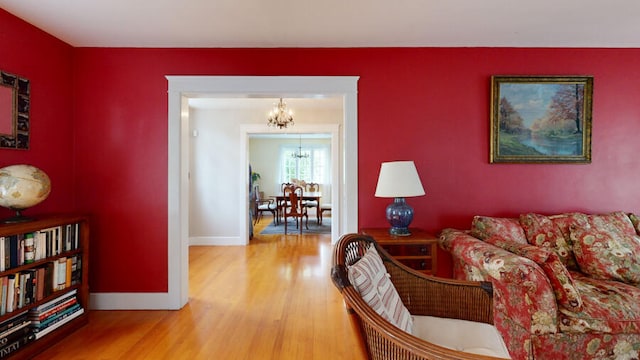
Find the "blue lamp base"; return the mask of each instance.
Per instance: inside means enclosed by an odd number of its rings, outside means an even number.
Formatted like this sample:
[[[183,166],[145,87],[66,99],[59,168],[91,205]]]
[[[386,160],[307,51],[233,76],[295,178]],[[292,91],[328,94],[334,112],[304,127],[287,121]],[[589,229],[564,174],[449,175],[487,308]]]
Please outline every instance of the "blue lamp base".
[[[404,198],[396,197],[393,203],[389,204],[386,209],[386,215],[387,219],[391,225],[389,232],[391,235],[400,236],[406,236],[410,235],[409,226],[413,218],[413,208],[406,203]]]

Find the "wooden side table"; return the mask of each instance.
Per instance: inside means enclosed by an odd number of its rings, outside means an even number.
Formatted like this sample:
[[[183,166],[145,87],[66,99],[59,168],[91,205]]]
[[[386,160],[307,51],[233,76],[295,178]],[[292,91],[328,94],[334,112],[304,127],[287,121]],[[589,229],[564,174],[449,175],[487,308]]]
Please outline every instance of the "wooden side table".
[[[436,236],[423,230],[414,228],[410,229],[411,235],[407,236],[396,236],[389,234],[388,228],[367,228],[361,229],[361,233],[371,236],[375,239],[378,244],[397,260],[414,269],[432,275],[436,275],[437,267],[437,240]]]

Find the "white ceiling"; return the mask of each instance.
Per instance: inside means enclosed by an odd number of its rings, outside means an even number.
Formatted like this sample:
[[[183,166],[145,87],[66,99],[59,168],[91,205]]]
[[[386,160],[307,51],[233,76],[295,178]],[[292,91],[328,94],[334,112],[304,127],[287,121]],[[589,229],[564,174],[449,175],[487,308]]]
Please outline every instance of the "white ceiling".
[[[0,0],[0,7],[70,44],[77,47],[370,47],[486,47],[640,47],[640,0],[363,0],[147,0]]]

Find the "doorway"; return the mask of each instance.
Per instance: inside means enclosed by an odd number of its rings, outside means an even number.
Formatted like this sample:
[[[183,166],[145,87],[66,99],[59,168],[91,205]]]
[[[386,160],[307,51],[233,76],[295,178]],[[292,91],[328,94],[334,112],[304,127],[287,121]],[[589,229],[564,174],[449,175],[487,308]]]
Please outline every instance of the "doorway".
[[[188,182],[189,170],[188,152],[189,136],[189,115],[188,98],[200,96],[221,96],[255,94],[259,96],[281,96],[300,97],[324,94],[344,97],[344,131],[338,145],[341,153],[345,155],[340,165],[336,187],[341,188],[333,202],[338,201],[342,210],[338,220],[338,233],[356,232],[358,228],[357,217],[357,77],[292,77],[182,76],[166,76],[169,81],[168,186],[168,288],[166,300],[168,309],[179,309],[188,302],[188,202],[189,186]],[[241,226],[239,230],[241,238],[248,238],[246,225],[248,213],[243,211],[239,216]],[[247,183],[241,196],[240,203],[248,203],[248,181],[245,168],[238,170],[242,179],[246,179]],[[247,135],[241,137],[242,148],[246,149]]]
[[[265,180],[261,188],[266,194],[281,195],[281,184],[286,181],[281,176],[279,164],[281,160],[282,142],[294,140],[297,144],[300,139],[300,147],[303,139],[308,139],[305,143],[309,149],[309,142],[322,142],[326,149],[328,139],[328,151],[324,151],[328,162],[325,176],[321,176],[324,180],[315,179],[319,182],[323,203],[332,203],[332,199],[340,198],[339,173],[340,165],[343,161],[344,156],[340,154],[340,128],[343,127],[344,119],[342,124],[297,124],[286,132],[274,133],[266,130],[264,124],[258,125],[244,125],[241,130],[242,135],[247,141],[247,153],[246,158],[250,159],[249,144],[251,139],[261,141],[268,146],[263,146],[264,153],[269,155],[261,154],[263,158],[267,156],[271,165],[270,172],[266,174],[269,180]],[[340,227],[339,223],[341,211],[339,201],[331,212],[331,216],[338,220],[331,225],[331,239],[338,239]],[[252,163],[248,159],[247,167],[251,164],[252,170],[256,170],[255,165],[260,163]],[[311,181],[309,177],[301,177],[300,180]],[[241,145],[241,149],[246,148]],[[331,185],[338,184],[338,186]]]

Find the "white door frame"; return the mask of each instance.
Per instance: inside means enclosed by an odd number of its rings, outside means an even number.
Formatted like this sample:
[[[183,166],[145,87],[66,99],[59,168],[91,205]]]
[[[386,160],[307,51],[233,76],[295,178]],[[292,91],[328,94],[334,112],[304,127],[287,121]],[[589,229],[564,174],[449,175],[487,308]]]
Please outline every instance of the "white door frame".
[[[340,190],[333,202],[339,201],[341,210],[339,234],[358,231],[357,159],[357,82],[359,77],[351,76],[177,76],[167,76],[169,84],[168,125],[168,285],[165,308],[172,309],[182,308],[188,301],[188,207],[189,133],[188,125],[189,118],[187,102],[188,97],[205,94],[213,97],[234,94],[245,96],[249,94],[262,96],[275,94],[280,97],[300,97],[320,95],[342,96],[344,100],[344,136],[339,143],[345,155],[341,170],[342,177],[338,181]],[[247,237],[246,221],[241,221],[241,227]],[[246,220],[247,211],[241,215]],[[332,237],[333,242],[337,241],[337,237]]]

